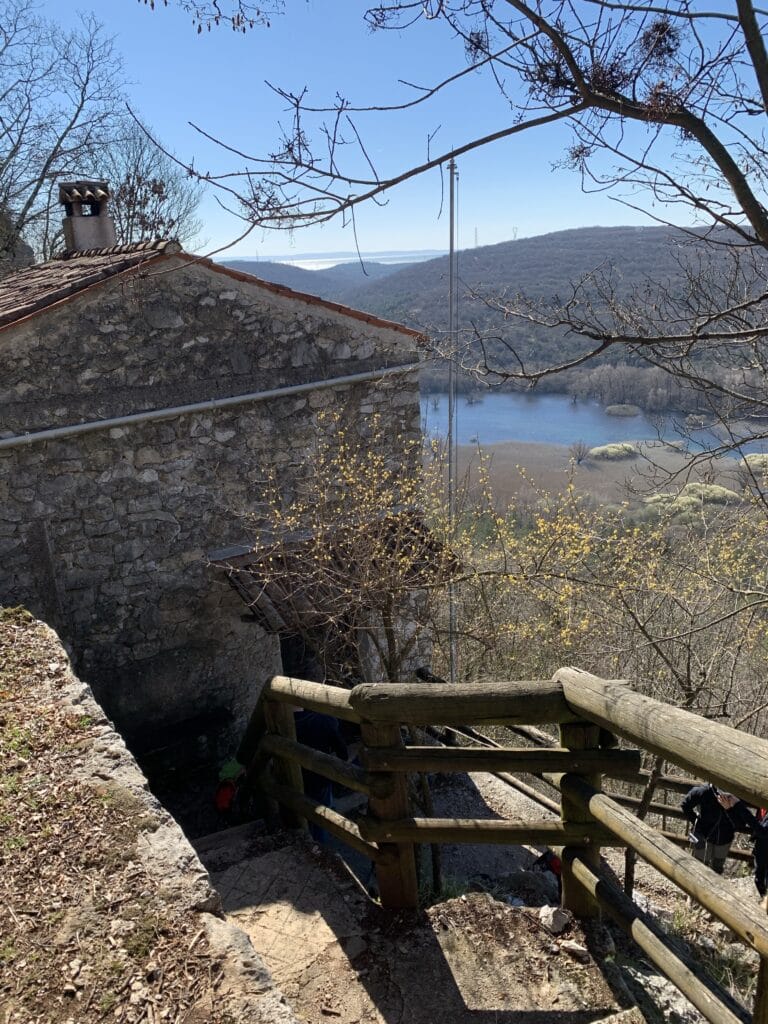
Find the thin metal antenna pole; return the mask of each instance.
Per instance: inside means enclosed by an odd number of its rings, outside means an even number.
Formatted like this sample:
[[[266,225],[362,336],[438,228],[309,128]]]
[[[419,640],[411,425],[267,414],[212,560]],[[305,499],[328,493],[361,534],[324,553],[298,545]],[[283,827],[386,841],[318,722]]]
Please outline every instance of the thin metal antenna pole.
[[[456,286],[455,263],[455,191],[456,169],[455,162],[452,158],[448,165],[449,173],[449,293],[448,297],[449,315],[448,329],[449,343],[448,384],[448,429],[447,446],[448,468],[448,516],[449,536],[453,534],[455,516],[456,492],[456,414],[457,368],[455,364],[456,356],[456,303],[455,298]],[[449,614],[449,676],[451,684],[456,682],[458,673],[458,656],[456,636],[456,605],[454,584],[450,582],[448,590]]]

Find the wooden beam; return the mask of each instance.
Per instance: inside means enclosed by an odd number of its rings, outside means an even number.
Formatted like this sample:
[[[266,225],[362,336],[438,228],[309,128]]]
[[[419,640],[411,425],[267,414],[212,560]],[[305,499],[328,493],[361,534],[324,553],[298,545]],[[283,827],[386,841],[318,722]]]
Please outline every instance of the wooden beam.
[[[660,816],[665,816],[680,819],[685,819],[685,815],[679,806],[653,802],[649,805],[648,812]],[[620,794],[609,793],[608,795],[620,805],[632,808],[639,806],[640,800],[637,798],[631,797]]]
[[[473,772],[520,771],[533,774],[545,771],[568,771],[580,774],[590,774],[610,769],[617,778],[625,773],[636,776],[641,760],[640,751],[619,749],[572,751],[562,748],[549,749],[511,748],[490,749],[486,747],[442,748],[434,746],[410,746],[403,749],[380,748],[365,753],[365,764],[370,770],[402,772]]]
[[[350,821],[334,810],[306,795],[298,793],[266,777],[263,781],[265,791],[282,805],[291,809],[298,816],[312,821],[378,865],[387,865],[391,863],[391,856],[379,850],[377,846],[363,838],[357,825]]]
[[[768,1024],[768,960],[761,958],[759,965],[755,996],[753,1006],[753,1013],[752,1020],[753,1024]]]
[[[597,917],[599,912],[597,904],[587,889],[577,880],[564,860],[561,878],[561,898],[562,906],[572,912],[577,918],[586,919]],[[577,755],[597,747],[600,739],[600,727],[590,723],[562,723],[559,728],[561,744]],[[561,788],[561,818],[564,827],[583,826],[595,826],[595,820],[586,805],[580,801],[571,799],[567,791]],[[597,868],[600,862],[600,848],[594,844],[586,845],[575,843],[573,848],[584,861]],[[599,790],[601,785],[601,774],[591,772],[583,777],[593,790]]]
[[[350,692],[350,704],[363,719],[370,721],[419,725],[449,725],[469,723],[530,724],[576,721],[577,717],[566,704],[561,686],[557,683],[536,681],[532,682],[487,682],[475,684],[360,684]]]
[[[563,668],[556,673],[556,680],[562,683],[567,702],[573,711],[697,775],[757,806],[768,806],[768,741],[632,691],[625,683],[606,681],[576,668]]]
[[[733,899],[733,891],[728,883],[646,823],[637,819],[629,812],[576,776],[566,775],[560,779],[560,790],[572,801],[581,802],[598,822],[629,846],[662,874],[677,885],[725,924],[747,944],[762,956],[768,955],[768,918],[758,904],[738,903]]]
[[[560,822],[551,820],[511,821],[504,819],[447,819],[410,817],[392,821],[381,821],[364,815],[358,822],[361,833],[365,838],[379,842],[392,842],[529,845],[595,844],[622,846],[608,830],[592,825],[564,825]]]
[[[348,721],[359,722],[360,718],[350,705],[350,690],[283,676],[275,676],[264,687],[264,697],[271,701],[292,704],[305,709],[327,714]]]
[[[560,804],[540,793],[534,788],[524,783],[513,775],[501,772],[497,772],[493,774],[502,781],[541,806],[551,811],[559,817],[561,809]]]
[[[413,844],[408,841],[394,842],[388,841],[382,848],[390,857],[389,862],[377,864],[376,875],[382,906],[386,909],[416,908],[418,904],[418,881]],[[409,814],[409,800],[406,776],[388,774],[384,776],[392,783],[392,792],[385,798],[370,796],[369,801],[369,814],[383,823]],[[361,729],[363,742],[367,748],[386,747],[391,748],[402,744],[400,725],[373,724],[363,722]]]
[[[643,915],[637,906],[620,890],[608,881],[601,872],[597,872],[571,851],[566,850],[563,854],[564,863],[605,912],[629,935],[654,963],[712,1024],[748,1024],[752,1019],[751,1015],[734,1001],[727,992],[705,973],[704,969],[672,945],[669,938],[656,925]]]
[[[693,786],[701,784],[700,780],[662,775],[658,779],[656,788],[676,792],[682,794],[686,794]],[[650,776],[650,772],[646,770],[641,770],[639,774],[639,783],[641,784],[646,781]]]
[[[266,702],[264,708],[266,726],[271,732],[282,736],[295,743],[296,739],[294,714],[291,707],[281,704]],[[298,764],[288,759],[281,757],[276,759],[274,766],[274,774],[279,784],[291,791],[303,794],[303,779],[301,769]],[[293,806],[280,802],[280,814],[283,825],[287,828],[306,828],[306,823],[301,814],[297,814]]]
[[[260,744],[259,751],[261,755],[274,755],[297,763],[304,768],[353,790],[369,795],[384,797],[390,795],[393,787],[392,782],[384,776],[373,775],[354,765],[342,761],[334,755],[317,750],[282,736],[266,735]]]

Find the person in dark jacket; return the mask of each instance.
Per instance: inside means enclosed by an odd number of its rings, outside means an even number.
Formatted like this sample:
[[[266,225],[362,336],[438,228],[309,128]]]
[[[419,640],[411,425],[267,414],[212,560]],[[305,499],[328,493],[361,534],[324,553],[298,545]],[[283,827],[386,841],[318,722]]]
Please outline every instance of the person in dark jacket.
[[[338,720],[328,715],[313,711],[299,710],[294,713],[296,736],[299,743],[323,752],[334,754],[343,761],[347,760],[348,748],[341,734]],[[305,794],[328,807],[333,808],[333,782],[316,773],[302,768],[302,772]],[[310,833],[316,842],[326,842],[326,831],[312,821],[309,826]]]
[[[683,799],[681,808],[692,827],[689,837],[693,856],[721,875],[736,831],[754,832],[754,817],[744,801],[733,798],[731,794],[721,794],[713,785],[705,784],[692,787]]]
[[[754,881],[759,894],[762,899],[763,908],[768,912],[768,810],[761,808],[753,815],[750,809],[746,812],[750,815],[751,831],[754,842],[753,853]],[[720,805],[727,810],[731,810],[740,801],[732,795],[720,793],[717,798]]]

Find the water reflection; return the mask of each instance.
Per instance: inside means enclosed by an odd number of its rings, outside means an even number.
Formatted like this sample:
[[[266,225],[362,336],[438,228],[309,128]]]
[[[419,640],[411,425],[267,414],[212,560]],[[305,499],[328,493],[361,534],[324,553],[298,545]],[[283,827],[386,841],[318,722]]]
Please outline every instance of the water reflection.
[[[715,447],[721,442],[711,429],[686,426],[684,416],[652,417],[642,413],[629,417],[608,415],[598,402],[576,401],[569,395],[489,392],[480,399],[475,395],[469,399],[460,395],[457,404],[457,440],[459,444],[491,444],[509,441],[533,442],[567,446],[581,440],[590,447],[621,441],[677,441],[707,449]],[[423,397],[421,403],[423,430],[432,435],[446,435],[448,402],[446,394],[430,394]],[[745,451],[765,450],[765,443],[752,443],[744,447]]]

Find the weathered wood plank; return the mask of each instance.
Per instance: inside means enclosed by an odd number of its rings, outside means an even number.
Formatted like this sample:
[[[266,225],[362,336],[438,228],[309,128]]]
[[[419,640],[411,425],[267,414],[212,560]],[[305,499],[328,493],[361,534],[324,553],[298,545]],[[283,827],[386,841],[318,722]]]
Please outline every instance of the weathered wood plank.
[[[359,722],[360,718],[350,705],[350,691],[343,688],[282,676],[275,676],[264,686],[263,697],[269,701],[292,704],[305,709],[328,714],[347,721]]]
[[[551,820],[511,821],[504,819],[446,819],[409,817],[391,821],[381,821],[364,815],[358,822],[361,834],[367,839],[382,842],[446,843],[530,845],[594,844],[624,846],[609,831],[596,825],[564,825],[560,822]]]
[[[365,753],[365,764],[370,770],[404,772],[422,771],[433,772],[473,772],[520,771],[532,774],[546,771],[571,772],[588,774],[610,770],[613,776],[620,777],[625,773],[636,776],[641,760],[640,751],[620,749],[573,751],[562,748],[547,749],[515,748],[502,748],[492,749],[480,747],[444,748],[432,746],[410,746],[402,750],[378,749]]]
[[[385,777],[371,774],[356,766],[342,761],[334,755],[317,750],[282,736],[268,735],[263,738],[258,751],[264,755],[274,755],[297,763],[302,767],[353,790],[369,795],[385,797],[391,793],[393,783]]]
[[[572,851],[566,850],[563,854],[564,861],[582,886],[589,891],[599,905],[640,947],[656,965],[712,1024],[748,1024],[753,1019],[748,1012],[733,1001],[727,992],[715,983],[706,973],[703,968],[671,946],[670,941],[658,927],[642,915],[638,907],[622,892]]]
[[[566,775],[560,779],[560,789],[572,801],[578,801],[588,808],[594,819],[635,850],[650,864],[724,923],[747,944],[762,956],[768,955],[768,918],[758,905],[737,902],[728,883],[646,823],[639,820],[604,794],[598,792],[578,776]]]
[[[382,906],[388,909],[415,908],[418,904],[418,883],[414,849],[411,842],[405,841],[398,844],[387,842],[382,848],[390,858],[388,863],[377,863],[376,874]],[[369,813],[376,819],[383,821],[400,818],[409,814],[409,802],[406,775],[385,775],[392,784],[392,792],[386,797],[369,796]],[[392,748],[402,744],[399,724],[382,725],[363,722],[361,729],[363,742],[367,748],[385,747]]]
[[[364,684],[356,686],[350,693],[350,704],[362,718],[371,721],[420,725],[449,725],[470,723],[533,724],[575,721],[579,716],[574,714],[566,703],[560,683],[540,681],[527,682],[485,682],[481,684],[444,685],[440,684]]]
[[[660,755],[696,775],[701,776],[757,806],[768,806],[768,741],[759,738],[635,692],[625,683],[604,680],[576,668],[563,668],[556,673],[556,680],[562,683],[566,699],[573,711]]]

